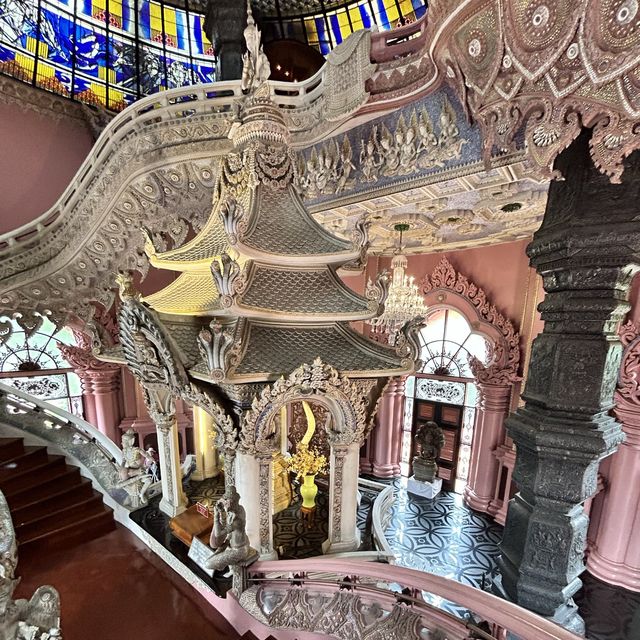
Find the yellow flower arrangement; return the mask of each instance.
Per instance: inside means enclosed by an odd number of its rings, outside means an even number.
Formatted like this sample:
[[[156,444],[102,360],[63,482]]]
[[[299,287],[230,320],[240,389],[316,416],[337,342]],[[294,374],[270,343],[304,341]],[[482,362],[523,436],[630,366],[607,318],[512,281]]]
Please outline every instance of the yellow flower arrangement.
[[[326,472],[327,468],[327,461],[326,457],[318,452],[317,449],[310,449],[307,444],[299,443],[297,452],[286,461],[288,470],[295,472],[298,479],[308,475],[314,475]]]

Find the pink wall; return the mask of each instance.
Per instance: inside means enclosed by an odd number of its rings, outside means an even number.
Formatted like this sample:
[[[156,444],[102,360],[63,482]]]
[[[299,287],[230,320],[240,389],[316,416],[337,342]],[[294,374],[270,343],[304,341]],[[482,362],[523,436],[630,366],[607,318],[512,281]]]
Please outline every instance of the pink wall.
[[[0,187],[3,195],[0,201],[0,233],[5,233],[33,220],[50,208],[68,185],[93,145],[93,138],[82,120],[74,118],[63,118],[57,121],[16,105],[0,103],[0,136],[3,152],[0,156]]]
[[[447,258],[455,269],[484,290],[490,303],[494,304],[500,313],[513,322],[515,327],[521,334],[522,355],[521,364],[526,363],[526,356],[532,340],[542,329],[543,324],[535,308],[543,298],[543,292],[541,281],[529,266],[529,260],[525,252],[530,239],[454,251],[409,256],[407,274],[413,275],[418,283],[425,275],[430,275],[443,257]],[[375,278],[375,274],[384,269],[390,269],[390,256],[369,259],[366,277]],[[356,289],[356,278],[349,278],[345,282]]]

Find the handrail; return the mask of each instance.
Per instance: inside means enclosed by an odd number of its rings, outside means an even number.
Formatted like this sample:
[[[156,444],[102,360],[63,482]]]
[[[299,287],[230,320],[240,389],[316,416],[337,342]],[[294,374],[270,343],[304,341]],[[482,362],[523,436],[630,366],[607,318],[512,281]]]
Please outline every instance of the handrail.
[[[371,51],[371,59],[376,63],[382,63],[387,62],[408,56],[419,52],[424,46],[426,42],[426,38],[427,18],[428,11],[418,20],[406,25],[400,26],[388,31],[383,31],[372,34]]]
[[[112,461],[118,464],[122,463],[122,452],[112,440],[83,419],[46,402],[38,399],[11,386],[0,383],[0,398],[7,399],[5,403],[10,406],[24,408],[33,411],[40,411],[57,421],[59,426],[66,426],[77,432],[79,436],[86,440],[90,440],[97,447]],[[52,421],[51,428],[56,428]]]
[[[395,560],[395,554],[386,537],[386,529],[389,521],[390,515],[389,511],[395,500],[395,491],[393,486],[387,486],[375,499],[372,510],[372,532],[376,548],[380,550],[392,559],[392,564]]]
[[[230,118],[234,118],[233,107],[243,96],[240,79],[206,84],[181,87],[145,97],[134,103],[115,116],[98,138],[91,152],[81,165],[74,179],[53,206],[34,220],[11,231],[0,234],[0,256],[18,245],[34,240],[38,233],[59,222],[62,209],[74,205],[76,200],[84,191],[84,185],[88,185],[95,177],[91,169],[112,152],[114,145],[146,125],[174,119],[186,119],[209,113],[228,113]],[[283,109],[308,108],[323,96],[326,63],[315,75],[301,82],[287,83],[280,81],[268,81],[272,100]]]
[[[391,603],[401,602],[411,606],[415,609],[425,609],[431,618],[446,619],[451,626],[463,629],[471,629],[475,631],[479,628],[471,622],[458,617],[421,599],[368,584],[358,583],[345,580],[324,580],[316,578],[311,579],[303,578],[296,578],[295,581],[297,585],[325,588],[338,588],[365,594],[374,594],[380,600],[385,600]],[[277,579],[252,577],[248,579],[249,584],[266,585],[282,584],[291,587],[293,582],[289,579],[281,578]],[[493,636],[485,633],[484,640],[499,640]]]
[[[121,478],[122,453],[115,443],[84,420],[14,388],[0,383],[0,427],[4,424],[25,433],[30,434],[45,442],[50,443],[86,470],[93,479],[95,487],[116,503],[128,509],[135,508],[145,502],[149,495],[145,494],[141,495],[138,486],[130,486]],[[146,487],[147,492],[151,490],[151,485]]]
[[[391,565],[379,565],[346,559],[335,561],[329,558],[308,558],[301,561],[259,561],[250,567],[249,574],[274,574],[278,575],[317,572],[332,572],[339,576],[349,575],[379,579],[386,582],[398,583],[407,587],[429,592],[467,608],[482,618],[492,622],[526,640],[578,640],[579,636],[517,605],[480,590],[443,577],[428,573]]]

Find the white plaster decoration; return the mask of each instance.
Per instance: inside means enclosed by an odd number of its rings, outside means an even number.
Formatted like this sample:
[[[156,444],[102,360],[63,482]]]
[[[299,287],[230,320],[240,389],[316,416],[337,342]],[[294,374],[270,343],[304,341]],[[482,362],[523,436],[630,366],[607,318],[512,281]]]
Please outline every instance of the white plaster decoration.
[[[466,385],[462,383],[422,378],[416,381],[416,388],[415,397],[421,399],[432,400],[452,404],[463,405],[465,400],[465,393]]]

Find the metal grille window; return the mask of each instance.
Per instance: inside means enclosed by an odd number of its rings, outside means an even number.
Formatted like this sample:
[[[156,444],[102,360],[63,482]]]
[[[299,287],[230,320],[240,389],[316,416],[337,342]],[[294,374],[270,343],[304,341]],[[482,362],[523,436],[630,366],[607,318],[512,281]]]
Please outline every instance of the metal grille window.
[[[60,330],[45,316],[35,315],[27,320],[4,317],[0,318],[0,382],[7,384],[78,416],[83,417],[82,393],[80,381],[60,352],[57,343],[76,344],[72,331],[66,327]]]

